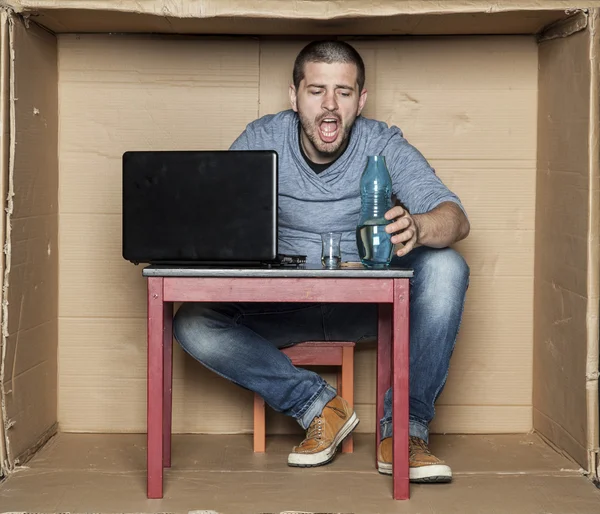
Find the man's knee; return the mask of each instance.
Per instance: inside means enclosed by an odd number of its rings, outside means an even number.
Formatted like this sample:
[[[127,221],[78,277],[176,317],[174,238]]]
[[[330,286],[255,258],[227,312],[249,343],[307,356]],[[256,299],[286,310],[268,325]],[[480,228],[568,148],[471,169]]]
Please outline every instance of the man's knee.
[[[174,336],[184,350],[199,359],[210,356],[219,344],[219,331],[231,327],[233,323],[231,317],[214,310],[207,305],[199,303],[184,303],[179,309],[176,314],[173,321],[173,332]]]
[[[465,260],[459,253],[452,249],[429,249],[420,256],[419,263],[415,262],[415,274],[412,284],[415,296],[439,316],[446,316],[453,312],[459,312],[460,308],[464,301],[469,282],[470,270]]]
[[[443,279],[445,281],[456,284],[467,284],[470,274],[470,268],[462,255],[453,249],[448,248],[442,249],[429,249],[429,251],[423,253],[422,259],[418,267],[418,272],[425,278],[431,278],[435,280]]]

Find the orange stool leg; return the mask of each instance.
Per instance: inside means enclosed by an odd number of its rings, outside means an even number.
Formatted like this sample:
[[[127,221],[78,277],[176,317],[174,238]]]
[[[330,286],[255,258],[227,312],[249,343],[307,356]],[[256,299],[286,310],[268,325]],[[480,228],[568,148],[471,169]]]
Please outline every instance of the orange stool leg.
[[[338,395],[345,399],[352,408],[354,404],[354,343],[334,343],[304,342],[282,351],[291,359],[293,364],[297,366],[308,365],[334,365],[340,367],[337,376],[337,385]],[[266,436],[265,405],[264,401],[259,395],[255,394],[254,399],[254,452],[261,453],[266,451]],[[342,443],[342,453],[353,453],[353,438],[350,434]]]
[[[254,416],[253,414],[254,422],[254,452],[259,453],[264,453],[266,449],[266,434],[265,407],[265,403],[261,396],[255,393],[254,396]]]

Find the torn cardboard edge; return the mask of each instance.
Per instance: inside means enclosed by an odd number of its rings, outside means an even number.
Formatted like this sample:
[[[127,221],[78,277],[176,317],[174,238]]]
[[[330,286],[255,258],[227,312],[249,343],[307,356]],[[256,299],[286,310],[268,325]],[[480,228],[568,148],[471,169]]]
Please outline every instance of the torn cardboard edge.
[[[10,144],[9,111],[10,92],[9,87],[10,67],[8,21],[8,12],[0,11],[0,47],[2,51],[0,57],[0,124],[2,132],[0,136],[0,186],[1,196],[4,197],[8,173]],[[5,415],[4,408],[4,394],[0,389],[0,477],[6,474],[7,446],[6,433],[4,426]],[[5,351],[6,346],[4,341],[0,342],[0,383],[2,383]],[[4,241],[5,210],[0,209],[0,241]],[[0,251],[0,270],[4,270],[4,253]],[[3,278],[3,273],[0,273],[0,290],[2,290]]]
[[[58,423],[54,423],[42,434],[40,436],[35,443],[19,455],[14,458],[12,462],[12,466],[8,469],[6,474],[9,474],[17,470],[20,465],[25,463],[28,461],[58,433]]]
[[[34,1],[4,0],[4,7],[26,18],[31,17],[55,33],[124,33],[262,35],[327,37],[337,35],[409,35],[538,34],[549,25],[588,8],[589,4],[578,6],[565,2],[548,2],[548,6],[535,2],[522,2],[501,6],[492,3],[459,1],[451,2],[434,2],[430,0],[397,2],[383,1],[367,8],[357,0],[342,2],[332,0],[289,2],[267,0],[252,4],[239,0],[207,0],[192,2],[167,3],[163,0],[123,0],[119,2],[70,0],[62,1]],[[248,20],[253,21],[249,30]]]
[[[15,11],[21,13],[41,11],[78,10],[87,10],[123,13],[146,14],[163,17],[184,18],[242,17],[250,18],[263,17],[291,19],[334,20],[344,18],[364,16],[366,11],[365,4],[362,0],[346,0],[342,2],[333,0],[284,2],[277,0],[264,0],[252,3],[242,0],[205,0],[193,2],[166,2],[162,0],[122,0],[118,3],[110,0],[9,0],[4,2]],[[454,13],[461,14],[492,14],[519,11],[541,11],[540,3],[532,0],[507,3],[462,1],[458,0],[441,2],[424,0],[419,2],[382,2],[368,6],[368,17],[403,15],[434,15]],[[591,1],[578,6],[570,2],[553,2],[552,10],[562,10],[566,12],[585,8],[597,2]]]
[[[6,160],[3,151],[2,168],[2,176],[3,184],[2,193],[6,193],[6,207],[2,213],[3,219],[4,236],[3,255],[4,263],[2,277],[2,320],[1,324],[2,336],[2,353],[0,363],[0,403],[3,432],[4,453],[2,463],[2,469],[5,474],[10,472],[13,466],[11,458],[9,430],[11,425],[7,416],[6,403],[6,393],[4,384],[8,331],[8,290],[11,259],[11,248],[10,244],[11,228],[11,218],[13,207],[14,186],[13,181],[14,169],[16,130],[16,120],[14,68],[15,54],[14,44],[13,19],[8,13],[2,11],[2,27],[3,43],[2,61],[3,65],[2,96],[3,122],[7,111],[9,112],[9,141],[3,144],[3,150],[8,146],[8,159]]]
[[[586,390],[588,411],[587,426],[588,454],[588,468],[591,472],[593,481],[598,479],[598,459],[600,450],[599,427],[600,423],[598,377],[600,365],[599,331],[600,307],[600,271],[597,265],[600,258],[599,240],[600,236],[600,176],[600,140],[599,135],[600,113],[600,87],[598,82],[600,78],[600,61],[599,57],[600,37],[598,30],[600,18],[600,10],[594,9],[591,14],[589,29],[590,91],[590,110],[588,143],[589,173],[589,208],[588,231],[588,298],[586,318],[587,331]]]
[[[3,307],[10,317],[4,318],[3,335],[6,346],[4,361],[5,436],[10,442],[7,452],[8,467],[15,468],[19,457],[27,453],[57,421],[56,410],[57,405],[58,271],[57,252],[48,252],[48,244],[56,245],[58,237],[58,115],[57,38],[32,22],[27,26],[20,17],[12,15],[9,19],[10,57],[10,100],[12,129],[7,188],[6,255]],[[32,346],[18,353],[17,348],[32,341]],[[37,332],[37,327],[43,327],[42,332]],[[36,115],[36,108],[43,114]]]
[[[554,39],[567,37],[575,33],[586,29],[588,25],[589,12],[587,9],[577,11],[568,18],[564,19],[549,25],[542,31],[538,38],[538,43]]]

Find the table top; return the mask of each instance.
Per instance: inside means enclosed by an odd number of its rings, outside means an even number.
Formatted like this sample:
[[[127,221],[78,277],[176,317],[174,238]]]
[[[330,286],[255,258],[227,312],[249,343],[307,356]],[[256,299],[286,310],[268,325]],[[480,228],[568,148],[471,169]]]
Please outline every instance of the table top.
[[[373,270],[354,265],[331,270],[325,269],[318,265],[311,265],[307,264],[302,266],[260,267],[235,267],[213,266],[182,266],[150,265],[144,268],[141,274],[145,277],[208,277],[221,278],[236,277],[259,278],[368,278],[388,279],[409,278],[413,277],[413,269],[391,267],[387,269]]]

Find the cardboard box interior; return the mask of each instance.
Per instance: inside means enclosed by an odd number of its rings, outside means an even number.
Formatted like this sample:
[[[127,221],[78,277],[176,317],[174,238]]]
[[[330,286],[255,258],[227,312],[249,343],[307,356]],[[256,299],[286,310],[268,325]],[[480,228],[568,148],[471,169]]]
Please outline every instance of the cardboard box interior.
[[[307,2],[304,10],[270,10],[272,2],[261,2],[255,11],[235,9],[237,2],[199,2],[205,10],[173,12],[164,17],[156,2],[120,2],[121,10],[108,10],[106,2],[19,2],[2,15],[2,189],[5,193],[3,292],[1,384],[5,473],[24,460],[58,428],[67,432],[145,432],[145,284],[140,270],[120,257],[120,157],[126,149],[226,149],[250,120],[287,107],[287,86],[294,56],[310,34],[349,36],[366,61],[369,98],[365,114],[398,125],[432,163],[444,181],[460,195],[471,217],[472,235],[457,247],[470,263],[472,277],[463,323],[446,390],[440,399],[433,431],[457,433],[527,432],[533,429],[571,456],[594,478],[598,448],[598,139],[597,11],[565,12],[563,2],[524,2],[507,12],[489,13],[470,2],[448,2],[444,12],[432,8],[433,2],[379,2],[372,12],[354,2]],[[190,433],[238,433],[251,431],[251,395],[203,370],[175,346],[174,431]],[[366,344],[357,354],[356,399],[361,431],[374,431],[374,348]],[[272,434],[299,430],[291,421],[272,415],[268,427]],[[194,36],[84,34],[84,32],[188,32]]]
[[[60,171],[60,353],[59,418],[64,431],[144,431],[145,381],[144,281],[138,270],[120,258],[120,157],[127,148],[227,148],[247,123],[258,116],[286,108],[289,66],[303,42],[174,40],[126,36],[63,36],[59,37]],[[354,42],[366,61],[370,94],[365,113],[402,126],[468,204],[474,227],[472,237],[460,247],[470,257],[473,279],[452,381],[439,403],[441,432],[528,431],[531,427],[531,385],[534,197],[537,82],[535,68],[537,49],[531,37],[510,39],[482,38],[476,52],[468,39],[447,41],[442,53],[437,42],[384,41]],[[251,432],[252,402],[249,395],[233,386],[215,378],[178,350],[175,368],[175,428],[187,432]],[[356,401],[363,431],[374,431],[374,348],[359,350],[357,357]],[[424,58],[443,79],[436,82],[432,75],[415,73]],[[505,315],[510,315],[521,330],[512,337],[502,326]],[[506,207],[518,213],[517,226],[501,214]],[[507,244],[518,249],[518,259],[502,248]],[[482,333],[480,325],[497,326],[495,332]],[[505,113],[493,123],[486,122],[500,111]],[[494,247],[495,263],[485,253]],[[97,399],[92,405],[84,400],[91,395]],[[490,63],[489,54],[503,56]],[[104,273],[88,273],[101,266]],[[123,399],[122,389],[132,392]],[[490,70],[482,77],[482,66]],[[209,386],[212,394],[201,394]]]

